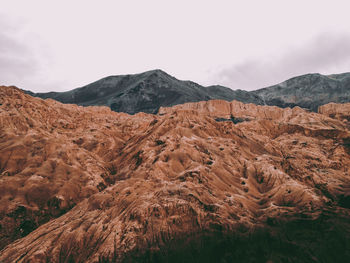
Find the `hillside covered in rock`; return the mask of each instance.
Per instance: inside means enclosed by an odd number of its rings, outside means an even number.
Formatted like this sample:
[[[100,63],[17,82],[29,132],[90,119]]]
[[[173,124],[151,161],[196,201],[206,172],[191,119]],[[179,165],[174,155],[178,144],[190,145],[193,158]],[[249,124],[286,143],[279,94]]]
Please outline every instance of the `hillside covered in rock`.
[[[80,88],[64,92],[34,93],[26,91],[29,95],[45,98],[51,98],[59,101],[63,103],[72,103],[85,106],[106,106],[117,112],[122,112],[133,114],[140,112],[151,113],[157,113],[160,107],[168,107],[189,102],[193,102],[206,101],[216,99],[229,101],[236,100],[245,103],[253,103],[257,105],[266,105],[282,107],[282,108],[298,106],[316,112],[319,106],[332,102],[337,103],[343,103],[350,102],[350,73],[336,74],[332,75],[310,74],[295,77],[273,86],[254,91],[236,90],[217,85],[205,87],[191,81],[182,81],[173,77],[161,70],[152,70],[143,73],[131,75],[111,76],[102,79]]]
[[[264,104],[282,107],[292,107],[297,106],[317,112],[319,106],[332,102],[335,103],[345,103],[350,102],[350,73],[344,73],[342,74],[325,75],[317,74],[308,74],[292,78],[276,85],[254,91],[252,93],[259,96],[264,102]]]
[[[29,92],[30,95],[45,98],[51,98],[64,103],[72,103],[85,106],[101,105],[110,107],[113,111],[134,114],[139,112],[152,113],[157,113],[160,106],[171,106],[188,102],[192,102],[205,101],[213,99],[219,99],[231,101],[234,99],[241,101],[262,104],[262,100],[257,95],[241,90],[234,91],[228,88],[221,86],[214,86],[204,87],[191,81],[182,81],[173,77],[161,70],[152,70],[143,73],[131,75],[110,76],[80,88],[65,92],[33,93]]]
[[[107,107],[85,107],[32,97],[15,87],[0,87],[0,262],[280,262],[345,262],[350,260],[350,127],[348,105],[330,104],[320,108],[319,113],[309,112],[298,107],[284,109],[273,106],[260,106],[233,101],[213,100],[160,108],[157,115],[139,113],[132,115],[112,111]]]

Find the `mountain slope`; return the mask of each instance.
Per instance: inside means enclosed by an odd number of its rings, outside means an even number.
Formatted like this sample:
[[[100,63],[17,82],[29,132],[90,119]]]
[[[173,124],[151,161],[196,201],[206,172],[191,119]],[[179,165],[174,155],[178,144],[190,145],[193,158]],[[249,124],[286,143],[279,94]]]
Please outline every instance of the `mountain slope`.
[[[283,107],[292,107],[297,106],[308,109],[313,111],[317,111],[318,106],[326,104],[331,102],[340,103],[350,102],[350,73],[336,74],[326,76],[319,74],[308,74],[292,78],[276,85],[250,92],[242,90],[234,90],[218,85],[203,87],[196,83],[189,81],[182,81],[175,78],[160,70],[154,70],[143,73],[132,75],[110,76],[97,81],[86,86],[65,92],[34,93],[27,91],[28,94],[43,98],[51,98],[64,103],[72,103],[85,106],[101,105],[110,107],[114,111],[134,114],[138,112],[157,113],[160,107],[166,107],[191,102],[205,101],[215,99],[220,99],[228,101],[236,100],[245,103],[253,103],[257,105],[267,105]]]
[[[336,74],[327,76],[319,74],[308,74],[292,78],[276,85],[254,91],[252,93],[261,97],[267,105],[272,105],[282,107],[290,107],[297,106],[309,109],[313,111],[317,111],[318,107],[331,102],[340,103],[350,102],[350,73],[344,73],[342,74]]]
[[[262,102],[258,96],[249,93],[245,91],[235,91],[221,86],[203,87],[191,81],[181,81],[160,70],[153,70],[138,74],[132,75],[110,76],[97,81],[86,86],[65,92],[33,93],[29,93],[30,95],[45,98],[51,98],[64,103],[73,103],[84,106],[99,105],[108,106],[114,111],[132,114],[139,112],[156,113],[161,106],[170,106],[189,102],[206,101],[211,99],[238,100],[243,99],[246,101],[261,104]]]
[[[158,115],[140,113],[133,115],[113,112],[106,107],[84,107],[62,104],[56,101],[34,98],[13,87],[0,87],[0,245],[0,262],[243,262],[348,262],[350,258],[350,130],[348,110],[342,112],[343,105],[334,104],[322,108],[319,113],[308,112],[298,107],[292,109],[217,100],[179,105],[169,108],[161,108]],[[240,119],[239,123],[234,123],[233,118]]]

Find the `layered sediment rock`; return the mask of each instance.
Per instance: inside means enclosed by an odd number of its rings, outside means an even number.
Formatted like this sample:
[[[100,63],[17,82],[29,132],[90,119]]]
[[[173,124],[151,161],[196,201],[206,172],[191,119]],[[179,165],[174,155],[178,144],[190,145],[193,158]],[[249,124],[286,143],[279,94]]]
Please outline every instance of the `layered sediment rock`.
[[[340,104],[332,103],[330,103],[319,107],[318,112],[321,114],[334,118],[338,119],[346,123],[349,123],[350,121],[350,103]]]

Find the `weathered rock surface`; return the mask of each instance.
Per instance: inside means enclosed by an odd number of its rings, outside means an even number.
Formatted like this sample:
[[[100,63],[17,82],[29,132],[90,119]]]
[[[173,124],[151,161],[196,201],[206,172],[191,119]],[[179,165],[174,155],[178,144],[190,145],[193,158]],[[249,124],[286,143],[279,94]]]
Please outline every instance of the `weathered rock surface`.
[[[317,112],[319,106],[332,102],[337,103],[341,103],[350,102],[350,73],[345,73],[341,74],[326,75],[316,74],[308,74],[292,78],[276,85],[261,89],[251,92],[261,97],[267,105],[272,105],[282,107],[292,107],[297,106]]]
[[[110,76],[97,81],[86,86],[65,92],[34,93],[28,92],[30,95],[45,98],[51,98],[64,103],[72,103],[85,106],[98,105],[102,105],[110,107],[113,111],[134,114],[139,112],[156,113],[161,106],[171,106],[188,102],[192,102],[205,101],[213,99],[220,99],[230,101],[234,99],[251,103],[262,104],[263,102],[257,95],[241,90],[234,91],[228,88],[221,86],[216,86],[204,87],[196,83],[189,81],[182,81],[175,78],[160,70],[152,70],[139,74],[115,76]]]
[[[45,98],[51,98],[64,103],[72,103],[85,106],[98,105],[102,105],[110,107],[113,111],[134,114],[138,112],[157,113],[160,107],[167,107],[190,102],[206,101],[216,99],[229,101],[236,100],[245,103],[253,103],[257,105],[265,105],[276,106],[284,108],[297,106],[317,112],[319,106],[332,102],[341,103],[350,102],[350,73],[336,74],[327,76],[319,74],[307,74],[289,79],[280,84],[250,92],[242,90],[233,90],[219,85],[206,87],[190,81],[182,81],[175,78],[160,70],[152,70],[140,74],[116,76],[110,76],[97,81],[86,86],[65,92],[34,93],[26,91],[29,95]]]
[[[349,123],[350,121],[350,103],[340,104],[330,103],[319,107],[318,112],[321,114],[329,116],[329,117],[338,119],[346,123]]]
[[[0,243],[3,248],[0,252],[0,262],[311,262],[345,262],[350,260],[350,174],[349,125],[324,108],[318,113],[311,113],[297,107],[292,109],[222,101],[218,100],[180,105],[170,108],[161,108],[158,115],[116,113],[105,107],[81,107],[32,97],[13,87],[0,87]],[[341,111],[341,106],[334,105],[330,108]]]

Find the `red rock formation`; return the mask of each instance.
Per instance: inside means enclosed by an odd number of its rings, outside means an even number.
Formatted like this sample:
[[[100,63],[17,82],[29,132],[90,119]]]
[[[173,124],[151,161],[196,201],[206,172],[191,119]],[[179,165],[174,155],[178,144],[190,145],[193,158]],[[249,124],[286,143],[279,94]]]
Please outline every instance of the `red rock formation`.
[[[348,124],[349,126],[350,122],[350,103],[338,104],[332,103],[331,103],[324,105],[320,106],[318,112],[321,114],[327,115],[327,116],[338,119]]]
[[[182,262],[202,261],[207,262],[265,262],[269,260],[276,262],[294,262],[343,261],[349,259],[350,227],[349,126],[324,111],[320,114],[307,112],[299,108],[287,109],[234,102],[214,101],[184,104],[169,108],[160,108],[159,115],[137,114],[132,116],[113,112],[104,107],[82,107],[33,98],[12,87],[0,87],[0,94],[0,233],[1,243],[0,262],[147,262],[151,261]]]

